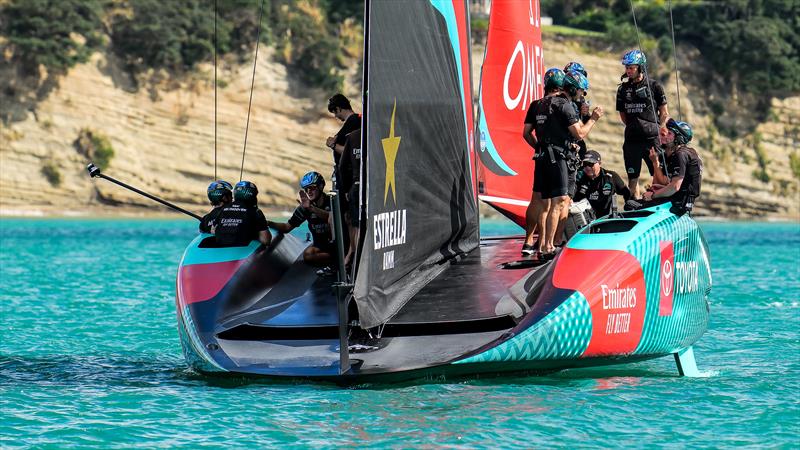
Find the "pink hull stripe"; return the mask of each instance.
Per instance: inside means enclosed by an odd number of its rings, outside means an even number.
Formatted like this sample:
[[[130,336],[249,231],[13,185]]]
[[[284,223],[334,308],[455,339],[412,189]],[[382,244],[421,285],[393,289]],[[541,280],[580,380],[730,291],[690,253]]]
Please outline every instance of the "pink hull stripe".
[[[181,304],[186,305],[209,300],[217,295],[238,269],[243,264],[245,260],[236,260],[224,262],[207,264],[197,264],[181,267],[179,274],[178,299]]]

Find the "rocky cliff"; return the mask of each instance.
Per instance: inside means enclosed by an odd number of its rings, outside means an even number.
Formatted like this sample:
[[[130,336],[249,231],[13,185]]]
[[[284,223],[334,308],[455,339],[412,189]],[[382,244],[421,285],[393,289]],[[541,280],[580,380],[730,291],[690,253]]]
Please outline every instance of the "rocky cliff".
[[[3,98],[4,117],[15,117],[0,126],[0,213],[7,215],[119,212],[148,213],[165,210],[143,198],[105,182],[94,182],[86,176],[87,151],[78,138],[87,132],[106,137],[113,151],[107,173],[197,212],[205,210],[205,188],[214,176],[214,110],[212,68],[206,66],[189,78],[144,87],[121,69],[113,57],[97,52],[88,63],[72,68],[49,94],[30,108]],[[681,116],[696,127],[696,146],[705,159],[704,191],[696,213],[718,217],[799,217],[798,174],[792,170],[791,158],[798,158],[798,135],[800,131],[800,96],[774,101],[768,120],[747,136],[734,140],[720,136],[706,116],[697,112],[703,94],[681,84]],[[271,49],[262,46],[256,76],[243,177],[259,185],[261,206],[287,211],[294,207],[299,176],[309,170],[331,173],[331,154],[324,146],[325,137],[334,133],[340,124],[325,111],[326,93],[316,92],[288,78],[285,68],[270,59]],[[622,173],[622,126],[614,109],[614,96],[621,71],[616,54],[592,52],[565,40],[545,38],[545,65],[560,66],[573,59],[582,62],[590,72],[592,104],[605,106],[607,114],[590,135],[589,145],[603,154],[607,166]],[[252,66],[225,63],[220,69],[218,112],[218,177],[238,182]],[[673,115],[677,115],[674,80],[666,84]],[[473,56],[476,87],[483,50],[477,47]]]

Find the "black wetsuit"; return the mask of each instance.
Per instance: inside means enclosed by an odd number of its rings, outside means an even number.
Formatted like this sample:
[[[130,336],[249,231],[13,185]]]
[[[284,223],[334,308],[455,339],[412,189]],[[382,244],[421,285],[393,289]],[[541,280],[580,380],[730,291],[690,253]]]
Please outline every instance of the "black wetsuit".
[[[335,138],[334,145],[344,145],[348,134],[356,130],[361,128],[361,117],[359,114],[353,113],[345,120],[342,126],[333,138]],[[340,163],[341,155],[334,150],[333,152],[335,165],[334,174],[337,182],[336,189],[340,189],[338,184],[340,176],[338,172],[338,167]]]
[[[217,219],[222,210],[225,205],[215,207],[207,214],[201,219],[199,226],[199,231],[202,233],[211,233],[213,227],[217,224]]]
[[[595,213],[596,217],[601,217],[610,214],[612,203],[612,194],[615,193],[623,196],[626,201],[631,197],[630,190],[621,178],[616,172],[601,168],[600,173],[596,178],[592,179],[582,171],[579,172],[577,178],[577,188],[574,201],[579,201],[587,198]]]
[[[649,148],[659,146],[658,136],[659,130],[657,109],[668,102],[661,84],[654,80],[650,80],[649,85],[643,80],[639,82],[628,81],[619,85],[616,100],[616,110],[625,113],[625,130],[623,148],[623,153],[626,171],[629,178],[639,178],[641,171],[641,161],[644,160],[651,176],[653,172],[653,165],[649,158]]]
[[[694,149],[690,147],[681,145],[666,159],[667,169],[671,179],[677,177],[682,177],[683,179],[681,186],[677,192],[670,197],[674,206],[679,209],[691,210],[693,206],[694,201],[700,194],[702,178],[702,162]]]
[[[532,103],[526,116],[525,123],[534,125],[538,144],[533,190],[540,193],[543,199],[558,197],[568,195],[570,190],[568,161],[575,158],[575,154],[570,145],[574,140],[568,128],[580,120],[574,103],[564,95],[555,95],[546,97]]]
[[[359,225],[359,197],[361,166],[361,130],[359,129],[348,134],[344,146],[342,157],[339,162],[340,186],[341,192],[346,193],[346,198],[343,204],[347,207],[342,209],[347,211],[350,217],[351,224],[357,228]]]
[[[666,160],[667,172],[670,176],[670,180],[679,177],[683,178],[680,189],[669,197],[654,198],[649,201],[641,202],[633,200],[626,202],[626,209],[640,209],[668,202],[672,203],[671,211],[675,214],[681,215],[692,210],[695,200],[700,194],[702,178],[702,162],[694,149],[686,146],[679,146]]]
[[[235,202],[231,204],[223,206],[217,218],[215,234],[217,242],[220,246],[248,246],[252,240],[258,240],[260,232],[268,229],[266,218],[259,208],[253,205],[246,205]]]
[[[328,220],[301,206],[298,206],[288,221],[289,225],[296,227],[300,226],[303,222],[308,222],[308,227],[313,239],[313,246],[318,248],[327,253],[335,253],[335,248],[332,241],[332,233]],[[327,195],[322,194],[322,204],[314,206],[330,213],[331,209],[330,200]]]

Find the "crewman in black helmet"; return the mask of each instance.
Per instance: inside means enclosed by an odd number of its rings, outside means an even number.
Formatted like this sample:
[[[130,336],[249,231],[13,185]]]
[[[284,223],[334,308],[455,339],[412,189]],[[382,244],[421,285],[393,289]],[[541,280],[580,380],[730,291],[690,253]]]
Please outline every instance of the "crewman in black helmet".
[[[207,189],[207,196],[213,208],[210,212],[203,217],[199,226],[200,233],[213,233],[216,225],[216,221],[223,207],[231,203],[232,199],[232,193],[233,187],[226,181],[222,180],[218,180],[211,183]]]
[[[650,159],[654,166],[654,183],[650,190],[644,193],[642,202],[630,201],[625,204],[627,209],[637,209],[672,201],[672,212],[679,215],[685,214],[693,209],[694,202],[700,193],[702,178],[703,163],[696,150],[688,145],[693,136],[692,128],[688,123],[668,119],[665,129],[660,131],[660,142],[664,148],[666,159],[666,168],[661,167],[658,151],[654,148],[650,149]]]
[[[219,213],[214,231],[218,245],[223,246],[248,246],[252,240],[257,240],[265,245],[269,245],[271,241],[271,235],[264,215],[257,205],[257,198],[258,190],[255,184],[248,181],[239,181],[233,189],[233,202],[223,207]]]

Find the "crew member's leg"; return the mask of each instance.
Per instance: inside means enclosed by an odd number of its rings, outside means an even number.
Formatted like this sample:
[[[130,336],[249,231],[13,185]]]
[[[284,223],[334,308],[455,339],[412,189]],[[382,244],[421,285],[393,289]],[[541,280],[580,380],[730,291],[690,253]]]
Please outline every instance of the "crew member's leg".
[[[553,253],[555,250],[555,240],[557,236],[557,231],[564,206],[569,200],[568,194],[569,188],[567,162],[561,158],[551,167],[550,192],[542,195],[550,198],[550,207],[547,213],[546,224],[546,241],[544,247],[544,253]]]
[[[303,256],[304,262],[310,265],[319,267],[333,264],[333,257],[334,253],[328,249],[317,247],[316,244],[310,246],[304,251]]]
[[[628,186],[634,199],[640,198],[640,192],[638,182],[641,170],[642,154],[641,150],[643,143],[626,138],[623,145],[623,154],[625,167],[628,180]]]
[[[541,193],[534,191],[533,190],[530,202],[526,210],[526,238],[524,244],[527,246],[533,246],[534,242],[534,237],[537,231],[538,216],[543,205],[542,204]]]
[[[554,244],[558,245],[562,243],[564,238],[564,232],[567,219],[569,215],[569,209],[576,191],[577,185],[577,170],[568,165],[567,180],[567,202],[562,207],[561,215],[559,221],[558,227],[555,234],[554,240]]]

